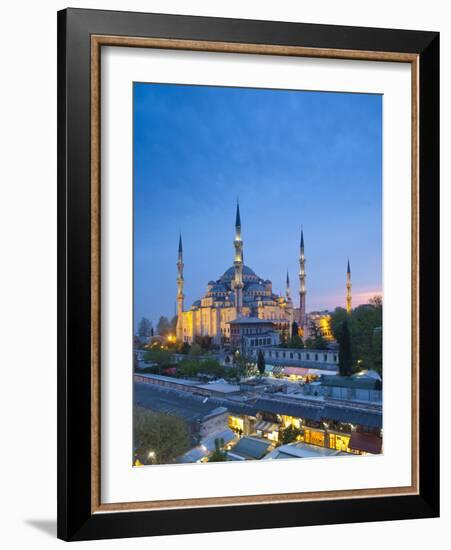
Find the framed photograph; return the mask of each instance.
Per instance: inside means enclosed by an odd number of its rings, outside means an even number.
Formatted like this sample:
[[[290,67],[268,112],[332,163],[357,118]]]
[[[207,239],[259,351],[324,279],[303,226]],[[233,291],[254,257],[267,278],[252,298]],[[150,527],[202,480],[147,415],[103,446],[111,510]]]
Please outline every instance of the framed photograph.
[[[431,32],[70,9],[58,13],[58,180],[59,204],[58,537],[76,540],[434,517],[439,515],[439,299],[438,295],[439,107],[439,34]]]

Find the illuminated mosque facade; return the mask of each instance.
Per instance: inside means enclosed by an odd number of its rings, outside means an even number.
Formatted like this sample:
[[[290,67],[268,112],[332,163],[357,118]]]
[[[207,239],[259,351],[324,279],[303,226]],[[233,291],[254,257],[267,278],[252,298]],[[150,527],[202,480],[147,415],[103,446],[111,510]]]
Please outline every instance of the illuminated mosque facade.
[[[256,326],[264,320],[273,322],[274,333],[291,335],[293,321],[297,321],[301,335],[305,333],[307,322],[306,309],[306,281],[304,247],[304,237],[301,229],[299,257],[300,268],[299,275],[300,288],[299,295],[299,307],[295,308],[292,301],[289,276],[287,272],[285,296],[273,293],[272,282],[259,276],[248,266],[243,263],[243,244],[239,205],[237,204],[235,225],[234,256],[233,265],[227,269],[219,279],[210,281],[203,296],[192,304],[190,308],[185,310],[184,300],[183,253],[182,237],[179,238],[177,269],[177,341],[191,343],[198,337],[210,337],[214,343],[219,345],[230,342],[234,323],[241,319]]]

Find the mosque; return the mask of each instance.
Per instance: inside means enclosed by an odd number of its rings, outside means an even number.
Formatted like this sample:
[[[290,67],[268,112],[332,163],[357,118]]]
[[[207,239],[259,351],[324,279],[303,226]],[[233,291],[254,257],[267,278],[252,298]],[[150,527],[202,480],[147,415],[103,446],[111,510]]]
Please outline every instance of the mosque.
[[[300,265],[299,278],[300,283],[299,300],[299,308],[294,308],[291,293],[289,276],[287,272],[285,296],[273,293],[272,282],[257,275],[250,267],[245,265],[243,259],[243,245],[239,204],[237,204],[235,225],[234,262],[222,275],[219,279],[210,281],[202,298],[194,302],[186,311],[184,304],[183,250],[181,234],[179,240],[177,270],[177,341],[191,343],[198,337],[210,337],[214,343],[219,345],[230,342],[234,325],[241,321],[246,322],[246,326],[272,323],[273,332],[287,335],[291,334],[292,322],[297,321],[301,335],[305,333],[307,323],[306,310],[306,299],[304,241],[303,233],[301,229],[299,260]]]

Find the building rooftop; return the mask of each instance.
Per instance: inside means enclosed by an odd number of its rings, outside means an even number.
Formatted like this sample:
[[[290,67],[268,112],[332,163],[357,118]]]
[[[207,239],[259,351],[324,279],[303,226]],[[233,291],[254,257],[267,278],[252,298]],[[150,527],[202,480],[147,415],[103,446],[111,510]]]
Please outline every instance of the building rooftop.
[[[240,386],[232,384],[225,382],[211,382],[213,383],[201,384],[196,384],[196,387],[214,392],[223,393],[225,394],[230,393],[235,393],[240,391]]]
[[[229,428],[227,428],[210,436],[202,440],[201,444],[191,449],[176,461],[180,463],[190,463],[199,462],[203,458],[207,456],[215,450],[215,439],[223,440],[225,445],[233,441],[238,436]]]
[[[205,408],[200,411],[217,407],[222,407],[229,410],[233,414],[244,414],[255,417],[258,412],[265,412],[296,417],[320,422],[329,420],[363,426],[381,428],[383,419],[381,406],[376,404],[370,405],[345,402],[322,398],[314,399],[310,396],[285,394],[267,394],[249,397],[245,393],[225,392],[220,390],[208,398],[191,393],[193,389],[205,387],[210,390],[216,385],[220,386],[223,384],[209,384],[203,385],[196,382],[168,377],[139,373],[137,377],[146,377],[157,380],[162,379],[180,385],[180,390],[173,386],[173,389],[135,381],[135,398],[137,405],[140,398],[148,403],[152,403],[152,395],[161,395],[154,392],[163,392],[177,403],[186,403],[186,407],[190,409],[190,403],[201,403]],[[149,405],[142,405],[148,408],[153,408]],[[190,392],[183,389],[190,387]]]
[[[266,439],[248,436],[241,438],[228,454],[229,457],[236,460],[261,459],[268,451],[272,447],[272,443]]]
[[[339,457],[348,456],[353,456],[352,454],[331,449],[324,447],[317,447],[300,442],[295,442],[278,447],[265,456],[262,460],[294,458],[315,458],[335,456]]]
[[[235,324],[233,325],[242,324],[268,324],[273,325],[273,321],[268,319],[262,319],[255,317],[242,317],[228,322],[230,323],[228,324]]]
[[[167,376],[155,374],[147,373],[139,373],[139,376],[142,377],[157,380],[164,382],[168,382],[173,384],[177,384],[187,386],[198,386],[199,382]]]
[[[135,404],[150,410],[180,417],[190,422],[202,421],[226,412],[228,408],[209,403],[205,397],[184,394],[173,390],[165,390],[164,388],[150,385],[145,383],[135,382],[134,391],[134,400]]]
[[[364,389],[374,390],[375,389],[381,389],[380,382],[377,378],[360,376],[358,377],[354,376],[350,377],[339,376],[335,375],[335,376],[324,375],[321,381],[323,386],[343,387],[347,388]]]

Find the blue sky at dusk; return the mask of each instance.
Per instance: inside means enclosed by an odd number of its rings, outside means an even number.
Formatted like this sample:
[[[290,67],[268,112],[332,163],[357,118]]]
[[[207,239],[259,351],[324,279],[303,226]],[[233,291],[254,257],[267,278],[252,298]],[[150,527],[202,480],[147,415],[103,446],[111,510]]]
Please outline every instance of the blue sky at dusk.
[[[218,279],[233,263],[234,220],[237,196],[240,204],[245,263],[262,278],[272,280],[274,292],[284,292],[286,271],[289,270],[294,301],[298,305],[299,244],[301,224],[304,230],[307,280],[307,311],[345,306],[347,257],[351,263],[354,305],[365,302],[382,288],[382,96],[374,95],[134,83],[134,261],[135,325],[143,315],[156,323],[160,315],[172,316],[175,312],[178,235],[182,232],[184,252],[185,309],[202,296],[209,281]]]

